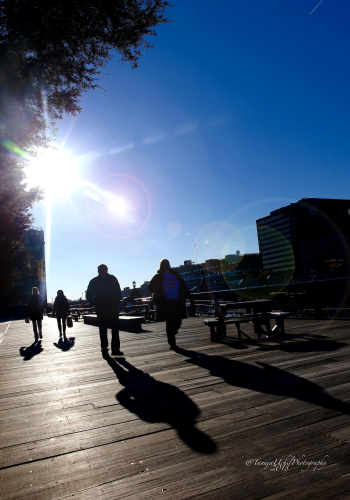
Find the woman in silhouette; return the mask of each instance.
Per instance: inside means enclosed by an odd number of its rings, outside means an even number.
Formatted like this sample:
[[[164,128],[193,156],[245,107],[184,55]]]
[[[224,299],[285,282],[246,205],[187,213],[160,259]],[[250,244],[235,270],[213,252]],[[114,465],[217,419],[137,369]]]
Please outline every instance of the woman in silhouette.
[[[156,301],[157,313],[157,321],[166,321],[166,331],[169,345],[172,350],[178,350],[175,337],[181,325],[183,319],[187,317],[186,304],[186,299],[189,299],[192,304],[193,300],[185,282],[179,274],[171,268],[169,261],[166,259],[161,260],[159,269],[156,274],[152,279],[148,286],[148,290],[153,294],[152,300]]]
[[[32,322],[35,342],[37,342],[43,338],[42,333],[42,329],[43,311],[45,307],[45,299],[41,296],[37,287],[32,287],[32,295],[29,297],[27,305],[27,314]]]
[[[62,329],[63,331],[63,337],[64,341],[67,341],[66,332],[66,319],[69,314],[70,308],[68,301],[62,290],[58,290],[53,306],[53,314],[56,315],[59,333],[59,341],[62,341]]]

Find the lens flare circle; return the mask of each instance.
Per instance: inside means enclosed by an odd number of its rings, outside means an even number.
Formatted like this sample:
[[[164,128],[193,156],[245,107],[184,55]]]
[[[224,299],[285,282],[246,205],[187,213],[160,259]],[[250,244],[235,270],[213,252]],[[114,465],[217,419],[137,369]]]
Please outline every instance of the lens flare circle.
[[[237,227],[230,223],[225,221],[214,221],[202,227],[197,233],[194,240],[194,254],[203,262],[212,259],[221,259],[225,257],[225,255],[235,254],[238,250],[240,254],[244,254],[246,246],[245,240],[241,232]]]
[[[167,227],[167,231],[169,235],[174,237],[179,235],[180,234],[182,229],[181,225],[177,222],[174,221],[174,222],[169,223]]]
[[[111,174],[102,178],[94,184],[94,189],[99,196],[99,202],[91,203],[92,197],[88,196],[86,199],[86,209],[87,217],[92,227],[101,235],[109,239],[122,240],[130,238],[136,235],[144,229],[150,217],[152,205],[150,196],[148,190],[141,181],[134,177],[127,174]],[[119,231],[119,235],[111,233],[113,229]],[[108,232],[106,228],[112,228]],[[138,215],[141,211],[142,215]]]

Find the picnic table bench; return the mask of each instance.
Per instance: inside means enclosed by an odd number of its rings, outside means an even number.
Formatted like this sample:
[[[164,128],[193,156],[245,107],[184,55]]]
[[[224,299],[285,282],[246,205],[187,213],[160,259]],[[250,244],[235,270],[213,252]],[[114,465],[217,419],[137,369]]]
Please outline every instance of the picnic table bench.
[[[123,314],[119,316],[119,329],[122,331],[138,332],[142,331],[142,322],[143,318],[139,316],[124,316]],[[98,326],[98,319],[96,314],[89,314],[83,316],[84,324],[95,325],[93,326]]]
[[[144,317],[145,320],[155,321],[156,319],[156,310],[150,308],[150,301],[141,301],[141,299],[135,299],[135,303],[133,304],[124,306],[125,311],[124,315],[132,315],[139,314]]]
[[[251,341],[255,341],[251,336],[242,329],[241,324],[253,323],[254,327],[254,332],[257,333],[259,341],[262,334],[269,338],[285,336],[284,319],[291,313],[287,312],[274,312],[270,311],[272,300],[255,300],[253,301],[246,301],[230,303],[223,303],[219,305],[220,307],[219,315],[212,319],[205,320],[205,324],[210,328],[211,341],[217,341],[226,336],[226,324],[234,324],[237,329],[238,339],[241,344],[243,336]],[[236,311],[236,315],[228,316],[228,310]],[[275,324],[271,329],[271,320],[275,320]],[[237,311],[241,311],[238,316]]]
[[[94,308],[92,307],[87,307],[83,308],[79,307],[71,307],[70,310],[70,314],[75,321],[77,322],[83,314],[92,314],[94,310]]]

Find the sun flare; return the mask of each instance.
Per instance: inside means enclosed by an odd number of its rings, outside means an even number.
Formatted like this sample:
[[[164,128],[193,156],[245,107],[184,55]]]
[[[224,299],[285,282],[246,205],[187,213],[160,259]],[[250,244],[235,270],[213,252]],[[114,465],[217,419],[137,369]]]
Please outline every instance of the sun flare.
[[[51,149],[40,152],[29,161],[26,171],[27,179],[27,184],[29,188],[38,186],[45,190],[46,197],[51,198],[62,196],[66,194],[77,186],[78,182],[78,168],[76,160],[66,152]]]
[[[125,214],[127,210],[127,204],[124,199],[115,197],[114,198],[110,206],[110,210],[114,216],[120,217],[125,215]]]

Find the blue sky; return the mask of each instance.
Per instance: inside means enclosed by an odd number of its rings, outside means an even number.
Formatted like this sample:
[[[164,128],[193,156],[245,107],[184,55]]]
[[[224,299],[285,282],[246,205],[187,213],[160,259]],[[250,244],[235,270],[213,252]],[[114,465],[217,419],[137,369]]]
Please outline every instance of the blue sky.
[[[344,0],[324,0],[311,15],[318,0],[269,0],[265,2],[253,0],[221,0],[217,2],[206,0],[175,0],[168,14],[174,22],[160,27],[152,41],[154,48],[145,53],[136,71],[114,59],[104,70],[100,82],[105,92],[98,90],[85,95],[82,101],[83,112],[76,118],[66,117],[60,122],[56,144],[77,161],[80,182],[69,175],[65,184],[70,191],[58,193],[51,206],[51,235],[47,235],[48,299],[61,288],[71,300],[82,295],[100,262],[105,262],[124,288],[135,280],[138,286],[153,276],[161,258],[168,258],[174,267],[186,260],[222,257],[230,252],[258,252],[255,221],[273,210],[304,197],[349,198],[350,170],[348,164],[350,155],[349,88],[350,4]],[[47,207],[43,203],[34,207],[35,226],[46,228]]]

